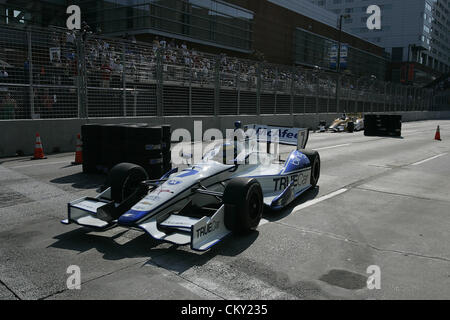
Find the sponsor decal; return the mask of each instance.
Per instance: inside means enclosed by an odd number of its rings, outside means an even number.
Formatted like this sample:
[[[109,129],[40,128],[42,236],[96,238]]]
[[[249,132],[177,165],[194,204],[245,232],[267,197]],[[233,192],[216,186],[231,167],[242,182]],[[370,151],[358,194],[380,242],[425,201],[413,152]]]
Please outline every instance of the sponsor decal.
[[[159,201],[160,199],[160,197],[154,195],[151,195],[147,196],[143,199],[150,201]]]
[[[195,175],[199,173],[199,171],[191,169],[192,170],[184,170],[182,174],[178,175],[177,178],[182,178]]]
[[[275,182],[274,191],[280,191],[286,189],[292,182],[292,186],[294,187],[306,185],[308,180],[308,176],[309,176],[307,171],[303,172],[302,172],[287,176],[272,179]]]
[[[158,194],[163,193],[172,193],[173,195],[174,192],[170,190],[164,189],[162,189],[158,191]]]
[[[174,186],[182,183],[181,181],[175,180],[171,180],[167,182],[168,184]]]
[[[216,230],[219,229],[220,225],[220,222],[218,221],[213,221],[209,223],[202,227],[197,230],[196,229],[197,234],[197,238],[199,238],[203,237]]]
[[[256,128],[256,134],[258,134],[262,133],[267,134],[268,138],[272,136],[273,131],[278,131],[279,136],[280,140],[284,138],[291,139],[297,139],[298,137],[298,129],[296,133],[294,130],[288,128],[282,129],[274,129],[273,127],[265,126],[261,126]]]
[[[129,213],[125,214],[124,213],[123,217],[134,217],[134,215]]]

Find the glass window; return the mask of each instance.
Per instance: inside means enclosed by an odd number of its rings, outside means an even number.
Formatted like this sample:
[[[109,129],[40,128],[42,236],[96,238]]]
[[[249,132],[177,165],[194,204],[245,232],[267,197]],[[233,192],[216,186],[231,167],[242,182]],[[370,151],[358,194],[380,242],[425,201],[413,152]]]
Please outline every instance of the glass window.
[[[325,69],[331,69],[335,68],[337,42],[330,39],[316,35],[301,29],[297,29],[295,33],[295,63],[302,65],[318,66]],[[385,74],[386,60],[364,51],[348,46],[347,55],[347,64],[346,68],[356,75],[373,74],[380,78],[384,78]]]
[[[134,29],[149,28],[180,35],[203,41],[246,50],[252,50],[252,28],[254,14],[248,10],[223,2],[211,0],[155,0],[151,1],[137,0],[116,0],[114,1],[86,1],[81,5],[86,17],[89,17],[88,23],[95,28],[99,25],[104,33],[121,32],[126,32]]]

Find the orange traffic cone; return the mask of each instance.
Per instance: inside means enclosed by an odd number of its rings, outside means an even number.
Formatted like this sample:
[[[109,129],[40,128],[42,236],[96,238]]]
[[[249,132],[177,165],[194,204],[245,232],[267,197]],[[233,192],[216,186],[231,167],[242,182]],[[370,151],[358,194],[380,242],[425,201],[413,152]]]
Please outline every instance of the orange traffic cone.
[[[39,133],[37,133],[36,136],[36,140],[34,152],[34,157],[30,159],[33,160],[47,159],[46,158],[44,154],[41,139]]]
[[[82,145],[81,136],[79,133],[77,136],[77,143],[76,148],[75,161],[71,163],[73,164],[71,165],[80,165],[83,163],[82,152]]]
[[[442,141],[441,139],[440,132],[440,126],[438,126],[437,129],[435,136],[435,140]]]

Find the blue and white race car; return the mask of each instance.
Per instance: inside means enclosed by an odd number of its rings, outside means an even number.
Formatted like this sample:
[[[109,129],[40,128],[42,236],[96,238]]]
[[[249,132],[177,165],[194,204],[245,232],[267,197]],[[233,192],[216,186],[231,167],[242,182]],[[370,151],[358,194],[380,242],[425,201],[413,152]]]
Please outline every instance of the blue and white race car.
[[[103,230],[118,226],[142,230],[155,239],[179,245],[190,245],[193,250],[205,251],[232,232],[241,233],[256,229],[260,222],[264,207],[274,210],[283,209],[307,190],[316,186],[320,175],[320,155],[315,151],[305,149],[309,134],[308,129],[289,128],[248,125],[245,130],[252,129],[257,135],[256,141],[249,139],[220,142],[205,153],[201,161],[179,172],[175,169],[165,175],[159,180],[148,181],[146,171],[137,165],[126,163],[120,164],[113,168],[109,174],[106,189],[95,198],[84,198],[68,203],[68,218],[61,222],[65,224],[75,223],[82,226]],[[279,144],[288,144],[297,146],[284,161],[271,152],[271,138],[264,140],[262,136],[263,131],[266,139],[268,130],[279,133]],[[231,148],[235,158],[231,161],[226,160]],[[261,143],[265,146],[262,150]]]

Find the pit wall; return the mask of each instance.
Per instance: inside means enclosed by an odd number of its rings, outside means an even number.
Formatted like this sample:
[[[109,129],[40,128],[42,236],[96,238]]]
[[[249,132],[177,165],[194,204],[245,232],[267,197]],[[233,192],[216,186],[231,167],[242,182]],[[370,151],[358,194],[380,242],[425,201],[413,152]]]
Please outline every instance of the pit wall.
[[[244,124],[255,124],[274,125],[290,127],[305,127],[313,129],[317,128],[320,120],[324,120],[329,124],[341,114],[327,114],[270,115],[257,115],[186,117],[150,117],[128,118],[101,118],[79,119],[52,119],[30,120],[0,120],[0,158],[16,156],[17,151],[21,150],[25,155],[33,155],[36,133],[40,134],[45,154],[57,152],[70,152],[75,151],[77,133],[81,133],[81,125],[89,123],[112,124],[135,123],[147,123],[151,126],[166,124],[172,125],[172,130],[184,128],[190,131],[193,138],[194,121],[202,121],[203,132],[208,129],[217,128],[223,132],[227,129],[233,129],[235,120],[239,120]],[[394,114],[401,114],[404,122],[439,119],[450,119],[450,111],[419,111],[415,112],[398,112]]]

